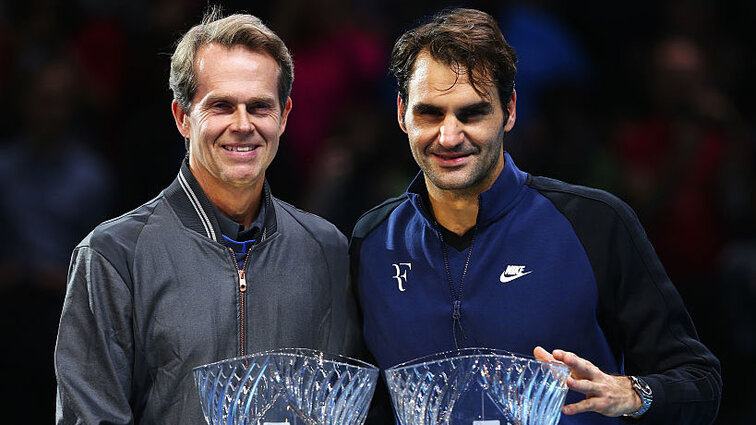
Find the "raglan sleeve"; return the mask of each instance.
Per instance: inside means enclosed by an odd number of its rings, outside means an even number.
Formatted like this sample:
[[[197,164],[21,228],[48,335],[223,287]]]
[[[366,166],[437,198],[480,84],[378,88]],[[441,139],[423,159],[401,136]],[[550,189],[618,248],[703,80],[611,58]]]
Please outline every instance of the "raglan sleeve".
[[[329,257],[328,261],[331,275],[331,307],[332,313],[331,328],[329,338],[329,350],[354,357],[360,355],[362,342],[361,330],[358,321],[357,307],[349,276],[349,263],[347,239],[342,233],[334,228],[331,240]]]
[[[359,297],[359,276],[360,260],[363,240],[373,227],[373,223],[370,223],[371,214],[367,214],[360,219],[356,225],[349,244],[349,265],[350,285],[355,298],[357,299],[358,322],[358,329],[362,333],[362,316],[361,305]],[[394,417],[392,407],[390,396],[386,382],[385,377],[381,374],[376,384],[368,414],[365,421],[365,425],[389,425],[397,423]],[[376,365],[378,364],[376,360],[367,348],[363,338],[360,345],[360,358],[369,363]]]
[[[644,416],[634,422],[646,424],[708,424],[714,421],[719,407],[722,385],[720,363],[713,353],[700,341],[693,323],[680,296],[665,271],[635,213],[623,202],[615,210],[617,219],[607,234],[610,236],[608,261],[605,265],[605,279],[604,314],[614,333],[613,338],[621,347],[625,364],[625,374],[641,376],[653,390],[653,403]]]
[[[74,251],[69,269],[67,287],[58,333],[54,358],[57,379],[56,424],[134,424],[134,417],[130,403],[132,382],[132,368],[134,357],[134,346],[132,324],[132,297],[131,290],[125,279],[105,257],[89,246],[80,246]]]

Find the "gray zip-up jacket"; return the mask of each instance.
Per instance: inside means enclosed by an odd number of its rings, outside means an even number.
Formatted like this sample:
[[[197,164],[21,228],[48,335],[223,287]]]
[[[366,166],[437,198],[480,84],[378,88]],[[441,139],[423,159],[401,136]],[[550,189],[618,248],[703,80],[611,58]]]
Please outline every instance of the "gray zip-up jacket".
[[[175,181],[155,199],[122,216],[101,224],[75,248],[68,275],[68,283],[55,352],[55,365],[58,383],[56,424],[167,424],[200,425],[205,424],[192,374],[193,367],[223,359],[282,347],[304,347],[355,356],[360,340],[353,299],[348,284],[347,240],[331,223],[272,197],[267,182],[263,192],[266,205],[265,225],[261,241],[252,248],[244,271],[247,288],[243,291],[233,252],[220,243],[221,233],[211,205],[184,162]]]

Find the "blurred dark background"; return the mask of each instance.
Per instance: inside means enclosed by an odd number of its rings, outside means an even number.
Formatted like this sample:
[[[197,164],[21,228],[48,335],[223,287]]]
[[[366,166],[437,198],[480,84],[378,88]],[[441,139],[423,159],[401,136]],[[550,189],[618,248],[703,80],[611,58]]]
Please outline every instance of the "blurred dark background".
[[[628,202],[637,212],[668,271],[683,296],[703,340],[723,362],[724,394],[718,424],[756,423],[756,232],[755,47],[753,41],[756,1],[525,1],[471,2],[375,0],[282,0],[274,2],[224,1],[225,12],[245,11],[261,17],[291,48],[295,60],[294,109],[268,177],[276,196],[332,220],[347,236],[360,214],[385,198],[402,193],[417,170],[395,118],[395,84],[386,67],[393,40],[424,17],[446,6],[473,6],[497,16],[506,37],[519,53],[517,125],[504,144],[524,171],[609,190]],[[171,95],[167,83],[170,54],[177,39],[200,18],[207,2],[195,0],[31,0],[0,2],[0,240],[0,325],[2,378],[2,423],[44,424],[53,421],[55,387],[52,356],[70,251],[97,223],[146,203],[173,180],[185,151],[170,112]]]

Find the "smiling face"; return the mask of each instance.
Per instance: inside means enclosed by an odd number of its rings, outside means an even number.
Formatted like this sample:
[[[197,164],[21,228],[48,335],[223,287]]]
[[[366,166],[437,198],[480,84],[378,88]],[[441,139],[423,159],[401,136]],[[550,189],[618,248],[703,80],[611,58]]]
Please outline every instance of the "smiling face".
[[[496,87],[492,86],[483,87],[486,96],[481,96],[469,83],[465,74],[457,75],[452,68],[432,58],[427,52],[423,51],[417,57],[408,86],[406,104],[398,98],[398,110],[400,125],[408,135],[412,154],[423,172],[429,192],[435,189],[463,194],[478,194],[489,188],[498,176],[504,165],[502,144],[504,133],[513,128],[515,117],[515,94],[507,106],[508,115],[502,108]]]
[[[202,187],[211,198],[214,191],[220,190],[247,189],[261,190],[265,172],[277,152],[279,139],[285,128],[287,117],[291,107],[291,99],[286,99],[283,109],[278,94],[278,65],[271,56],[239,45],[228,48],[218,44],[212,43],[201,48],[197,53],[195,64],[197,88],[188,114],[174,100],[173,113],[181,135],[190,139],[189,161],[192,172]]]

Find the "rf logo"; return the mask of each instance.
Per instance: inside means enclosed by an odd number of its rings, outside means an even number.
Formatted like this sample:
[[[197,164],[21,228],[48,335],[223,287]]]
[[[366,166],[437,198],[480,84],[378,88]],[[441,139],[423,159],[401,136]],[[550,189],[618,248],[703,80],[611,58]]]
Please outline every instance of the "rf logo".
[[[393,263],[392,265],[397,273],[392,277],[397,280],[398,288],[400,292],[404,292],[406,289],[404,286],[405,283],[407,283],[407,273],[411,268],[411,263],[401,263]]]

